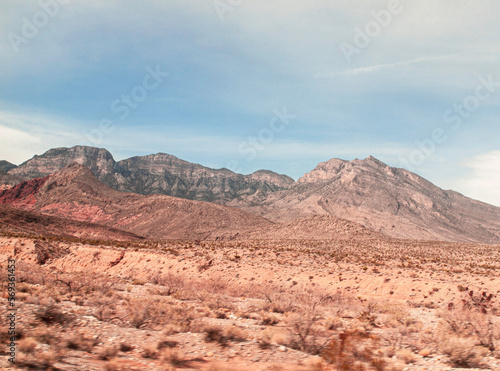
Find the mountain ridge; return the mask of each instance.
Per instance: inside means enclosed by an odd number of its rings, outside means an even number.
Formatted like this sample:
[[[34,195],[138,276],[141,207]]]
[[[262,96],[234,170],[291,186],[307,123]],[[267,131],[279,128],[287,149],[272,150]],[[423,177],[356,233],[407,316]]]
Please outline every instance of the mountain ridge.
[[[391,167],[372,156],[353,160],[332,159],[321,163],[297,180],[270,171],[260,170],[248,175],[237,174],[227,169],[216,170],[182,160],[172,155],[161,153],[134,157],[116,162],[107,150],[91,147],[76,146],[71,148],[57,148],[35,157],[8,171],[7,176],[28,178],[35,175],[43,176],[59,171],[61,166],[74,161],[89,168],[98,181],[117,191],[148,195],[161,194],[188,200],[204,201],[237,208],[276,223],[287,223],[297,220],[322,216],[344,219],[390,237],[465,242],[500,244],[500,208],[468,198],[455,191],[443,190],[422,177],[404,169]],[[289,226],[288,231],[297,230]],[[32,200],[21,201],[29,204]]]
[[[98,179],[112,188],[121,191],[148,195],[153,194],[162,194],[202,201],[228,201],[241,196],[259,193],[267,193],[285,188],[294,183],[293,179],[285,175],[263,170],[247,175],[238,174],[226,169],[214,169],[182,160],[172,155],[161,153],[142,156],[136,156],[116,162],[110,152],[105,149],[85,146],[77,146],[69,148],[62,147],[49,150],[41,155],[36,155],[15,168],[10,169],[7,173],[8,177],[24,180],[47,176],[65,167],[73,162],[77,162],[89,168]]]

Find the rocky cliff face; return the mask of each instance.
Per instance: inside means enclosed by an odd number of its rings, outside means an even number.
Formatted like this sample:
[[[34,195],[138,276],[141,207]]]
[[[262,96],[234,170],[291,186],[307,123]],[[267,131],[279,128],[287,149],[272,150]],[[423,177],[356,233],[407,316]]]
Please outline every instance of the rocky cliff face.
[[[49,175],[70,164],[76,162],[89,168],[98,179],[113,189],[146,195],[155,194],[170,195],[183,198],[224,203],[239,197],[257,194],[262,195],[275,191],[284,189],[295,183],[291,178],[268,171],[260,171],[250,175],[237,174],[225,169],[216,170],[181,160],[171,155],[161,153],[153,155],[135,157],[117,162],[107,150],[92,147],[76,146],[77,147],[51,149],[42,155],[36,156],[17,167],[8,170],[8,176],[13,177],[17,180],[26,180]]]
[[[181,160],[171,155],[160,153],[158,154],[131,158],[118,162],[118,166],[122,169],[122,175],[126,182],[116,185],[116,189],[143,194],[165,194],[190,199],[224,203],[242,196],[252,195],[258,193],[268,193],[287,188],[295,182],[291,178],[271,172],[263,171],[248,175],[237,174],[227,169],[216,170]]]
[[[98,177],[102,178],[117,172],[116,164],[112,156],[107,150],[92,147],[78,146],[70,148],[58,148],[49,150],[42,155],[36,155],[31,159],[25,162],[14,169],[8,171],[8,174],[30,179],[47,176],[51,174],[73,162],[76,162],[87,167]]]

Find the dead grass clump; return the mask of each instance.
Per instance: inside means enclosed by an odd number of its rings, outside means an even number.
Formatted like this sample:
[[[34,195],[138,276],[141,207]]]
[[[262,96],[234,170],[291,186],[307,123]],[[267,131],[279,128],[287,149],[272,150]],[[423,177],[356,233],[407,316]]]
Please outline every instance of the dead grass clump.
[[[410,350],[408,349],[402,349],[397,352],[396,353],[396,357],[401,360],[406,364],[415,363],[417,359],[416,355]]]

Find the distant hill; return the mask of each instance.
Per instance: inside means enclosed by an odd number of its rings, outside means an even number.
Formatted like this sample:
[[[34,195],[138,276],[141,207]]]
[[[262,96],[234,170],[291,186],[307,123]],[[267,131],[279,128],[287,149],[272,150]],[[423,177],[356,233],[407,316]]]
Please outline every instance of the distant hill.
[[[108,228],[104,226],[92,223],[82,222],[50,215],[45,215],[35,212],[13,207],[8,205],[2,204],[0,207],[0,232],[5,232],[31,236],[49,236],[68,237],[90,239],[121,241],[141,241],[143,238],[132,233],[113,228]]]
[[[25,209],[31,211],[99,225],[124,231],[152,239],[213,239],[219,237],[231,237],[242,231],[271,226],[272,223],[263,218],[239,209],[206,202],[189,200],[163,195],[153,195],[147,196],[113,190],[99,181],[89,169],[77,163],[73,163],[49,176],[24,182],[0,193],[0,203]]]

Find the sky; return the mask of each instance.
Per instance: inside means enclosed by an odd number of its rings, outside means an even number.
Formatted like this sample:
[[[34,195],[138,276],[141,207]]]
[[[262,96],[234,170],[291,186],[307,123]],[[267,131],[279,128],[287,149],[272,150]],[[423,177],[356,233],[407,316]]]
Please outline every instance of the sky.
[[[464,195],[500,206],[500,37],[497,30],[500,2],[463,0],[382,1],[376,0],[151,0],[135,1],[113,0],[53,0],[27,1],[8,0],[0,2],[0,158],[18,164],[55,147],[89,145],[108,149],[116,159],[161,152],[214,168],[226,168],[245,174],[264,168],[298,178],[331,157],[351,160],[372,155],[391,166],[403,167],[422,176],[442,188],[456,190]]]

